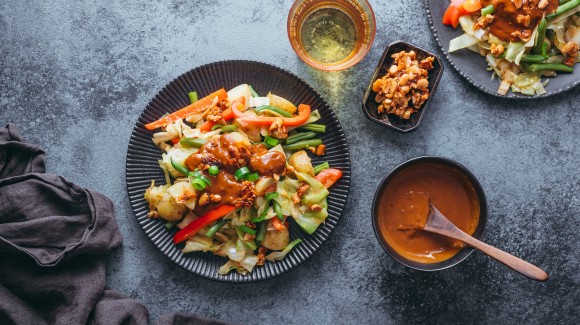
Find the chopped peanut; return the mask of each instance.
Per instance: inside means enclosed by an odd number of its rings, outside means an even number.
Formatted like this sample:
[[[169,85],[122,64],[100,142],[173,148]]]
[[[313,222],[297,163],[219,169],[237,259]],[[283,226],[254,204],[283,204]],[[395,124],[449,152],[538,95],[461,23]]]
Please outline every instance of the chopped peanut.
[[[379,104],[377,108],[378,112],[382,114],[393,114],[405,119],[409,119],[423,104],[429,96],[429,91],[428,70],[433,69],[434,57],[428,57],[418,60],[416,52],[412,51],[407,52],[402,51],[391,56],[394,60],[386,75],[376,80],[373,84],[372,90],[376,92],[375,101]],[[312,153],[319,154],[319,148]]]

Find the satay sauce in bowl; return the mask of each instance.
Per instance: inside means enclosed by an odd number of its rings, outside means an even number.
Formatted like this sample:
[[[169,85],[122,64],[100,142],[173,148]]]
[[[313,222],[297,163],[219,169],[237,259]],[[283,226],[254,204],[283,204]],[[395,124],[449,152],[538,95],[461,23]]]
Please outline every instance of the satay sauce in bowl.
[[[470,254],[472,249],[459,241],[421,230],[427,219],[429,210],[429,201],[460,229],[476,238],[482,238],[487,217],[486,199],[480,184],[472,173],[459,163],[440,157],[420,157],[408,161],[398,166],[384,178],[376,192],[373,204],[373,224],[376,236],[383,247],[393,258],[405,265],[416,269],[430,271],[445,269],[460,262]]]

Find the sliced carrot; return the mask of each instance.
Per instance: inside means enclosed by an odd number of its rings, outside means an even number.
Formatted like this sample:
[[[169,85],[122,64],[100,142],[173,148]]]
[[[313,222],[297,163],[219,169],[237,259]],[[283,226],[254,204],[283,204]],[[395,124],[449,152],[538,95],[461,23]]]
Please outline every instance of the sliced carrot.
[[[217,122],[210,121],[206,121],[203,123],[198,127],[200,131],[205,132],[209,132],[216,123]],[[228,121],[234,118],[235,116],[232,110],[228,108],[222,112],[222,118],[226,121]],[[236,100],[231,104],[233,105],[244,105],[245,99],[246,98],[242,97]]]
[[[214,101],[217,96],[218,101],[225,100],[228,96],[226,91],[223,88],[175,112],[165,116],[151,123],[144,125],[149,130],[151,130],[165,126],[178,120],[192,115],[201,113],[205,109],[214,102]]]
[[[481,9],[482,7],[480,0],[467,0],[463,2],[461,6],[463,10],[459,10],[461,14],[462,15],[469,14],[477,11]]]
[[[329,188],[335,183],[342,177],[342,171],[341,171],[337,169],[330,168],[322,171],[318,174],[317,174],[315,178],[327,188]]]
[[[277,218],[273,218],[272,220],[272,224],[275,229],[279,231],[282,230],[286,229],[286,227],[282,221]]]
[[[203,132],[207,132],[211,131],[211,129],[215,124],[215,122],[207,120],[198,127],[199,130]]]
[[[171,139],[171,141],[173,144],[177,144],[180,140],[179,136],[178,138]]]

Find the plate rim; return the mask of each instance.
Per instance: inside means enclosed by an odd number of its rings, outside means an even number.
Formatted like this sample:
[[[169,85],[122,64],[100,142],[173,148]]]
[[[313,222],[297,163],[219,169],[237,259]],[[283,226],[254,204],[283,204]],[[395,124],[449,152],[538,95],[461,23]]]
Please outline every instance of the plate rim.
[[[580,78],[566,87],[548,91],[542,95],[526,96],[514,93],[510,91],[507,95],[500,95],[488,89],[476,82],[463,72],[461,70],[454,62],[449,55],[448,51],[446,51],[441,42],[437,29],[435,25],[430,4],[430,0],[423,0],[423,2],[427,16],[430,29],[435,39],[439,49],[443,54],[447,61],[459,75],[466,79],[472,86],[474,86],[484,93],[491,95],[497,98],[508,99],[520,99],[531,100],[545,98],[560,94],[568,91],[580,85]]]
[[[317,90],[309,83],[299,76],[284,68],[272,64],[256,60],[234,59],[209,62],[196,66],[180,74],[163,85],[147,103],[138,116],[135,122],[130,134],[125,157],[125,192],[134,218],[138,225],[155,249],[163,256],[183,270],[187,272],[208,280],[223,283],[240,284],[261,282],[273,279],[288,273],[296,269],[303,263],[314,255],[327,241],[343,216],[349,202],[350,186],[350,181],[352,173],[351,158],[347,137],[341,122],[331,106]],[[305,85],[309,93],[315,97],[319,98],[324,106],[328,107],[341,130],[340,135],[344,140],[344,152],[346,156],[345,162],[348,167],[348,176],[346,179],[346,191],[343,191],[344,199],[344,206],[340,211],[335,225],[328,225],[328,235],[321,237],[319,246],[312,250],[312,253],[303,258],[297,258],[297,262],[286,266],[288,267],[277,268],[270,274],[265,274],[262,278],[256,277],[252,277],[252,271],[245,276],[241,276],[241,281],[225,277],[213,276],[208,273],[196,272],[187,268],[176,260],[173,259],[158,246],[147,232],[144,226],[140,222],[137,216],[132,200],[128,181],[129,159],[131,146],[131,142],[135,132],[140,129],[139,122],[144,116],[147,110],[153,103],[168,87],[196,70],[201,70],[212,66],[221,64],[255,64],[282,72],[286,76],[295,78],[301,83]],[[308,234],[304,232],[308,237],[314,234]],[[217,269],[212,272],[218,273]]]

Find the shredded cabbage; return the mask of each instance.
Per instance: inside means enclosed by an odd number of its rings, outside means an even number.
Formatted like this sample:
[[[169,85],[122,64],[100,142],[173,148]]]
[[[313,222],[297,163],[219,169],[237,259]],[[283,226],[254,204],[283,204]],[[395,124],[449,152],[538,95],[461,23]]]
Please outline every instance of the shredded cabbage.
[[[184,253],[199,251],[206,252],[214,252],[219,249],[221,245],[214,244],[212,239],[205,236],[200,235],[196,235],[189,239],[188,239],[182,251]]]
[[[465,48],[467,48],[478,43],[479,43],[480,40],[476,37],[472,35],[465,33],[460,36],[455,38],[450,41],[449,48],[448,52],[451,53],[459,50]]]
[[[291,251],[293,247],[302,242],[302,240],[300,239],[296,239],[290,243],[281,251],[277,252],[273,252],[269,254],[266,256],[266,260],[273,262],[281,260],[285,258],[287,254]]]

